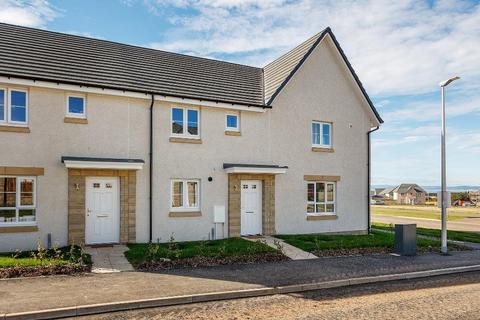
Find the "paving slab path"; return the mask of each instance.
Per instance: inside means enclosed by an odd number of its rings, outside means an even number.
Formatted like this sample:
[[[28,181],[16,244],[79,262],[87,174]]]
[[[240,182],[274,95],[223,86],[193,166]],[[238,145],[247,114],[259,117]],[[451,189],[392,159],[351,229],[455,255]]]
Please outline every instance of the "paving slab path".
[[[480,265],[480,251],[453,252],[449,257],[438,254],[423,254],[413,257],[402,257],[385,254],[313,259],[257,264],[249,264],[175,270],[156,273],[142,272],[120,272],[104,274],[90,274],[78,276],[58,276],[0,280],[0,314],[50,309],[56,308],[134,300],[229,291],[314,283],[359,277],[383,275],[465,266]]]
[[[310,253],[293,246],[280,239],[269,236],[259,237],[252,238],[246,237],[244,238],[250,241],[263,241],[269,246],[275,249],[281,248],[282,253],[289,258],[293,260],[315,259],[319,258],[311,253]]]
[[[107,273],[127,271],[132,271],[134,270],[132,266],[126,258],[124,252],[129,248],[124,245],[116,245],[109,247],[86,247],[86,252],[92,256],[92,273]]]

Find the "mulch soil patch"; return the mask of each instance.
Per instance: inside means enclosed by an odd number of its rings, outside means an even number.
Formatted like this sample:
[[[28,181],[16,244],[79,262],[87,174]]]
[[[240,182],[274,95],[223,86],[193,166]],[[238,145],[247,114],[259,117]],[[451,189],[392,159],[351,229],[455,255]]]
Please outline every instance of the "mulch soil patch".
[[[66,265],[48,266],[24,267],[16,267],[0,268],[0,279],[5,278],[31,277],[37,276],[56,275],[71,275],[80,273],[89,272],[91,268],[90,266],[84,266],[70,265]]]
[[[136,269],[140,271],[154,271],[170,269],[190,268],[214,266],[224,265],[257,263],[274,262],[290,260],[284,254],[274,252],[258,255],[248,255],[224,257],[196,257],[174,260],[170,260],[166,259],[158,261],[149,262],[145,262],[137,266]]]

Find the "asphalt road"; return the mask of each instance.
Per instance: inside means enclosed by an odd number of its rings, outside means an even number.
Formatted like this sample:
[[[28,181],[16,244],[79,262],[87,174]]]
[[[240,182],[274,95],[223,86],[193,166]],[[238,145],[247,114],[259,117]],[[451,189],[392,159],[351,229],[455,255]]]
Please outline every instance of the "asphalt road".
[[[392,216],[376,214],[372,214],[372,221],[375,222],[392,224],[401,223],[416,223],[418,228],[419,227],[437,229],[441,229],[441,221],[439,220],[420,218],[410,217]],[[480,232],[480,218],[467,218],[459,220],[448,221],[447,226],[449,230],[461,231]]]
[[[203,320],[210,319],[220,320],[233,319],[243,320],[254,319],[352,319],[358,320],[369,319],[480,319],[480,272],[457,275],[443,276],[421,280],[404,281],[381,284],[309,292],[304,294],[282,295],[185,305],[132,311],[82,317],[80,319],[87,320],[98,319],[102,320],[125,319],[156,319],[178,320],[197,319]]]

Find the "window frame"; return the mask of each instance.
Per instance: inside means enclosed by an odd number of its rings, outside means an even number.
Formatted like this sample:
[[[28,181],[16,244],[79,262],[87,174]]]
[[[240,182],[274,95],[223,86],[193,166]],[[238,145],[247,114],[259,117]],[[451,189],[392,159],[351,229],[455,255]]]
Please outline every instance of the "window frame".
[[[306,202],[307,206],[313,204],[315,212],[309,212],[306,209],[306,214],[312,216],[337,215],[337,194],[336,196],[337,188],[337,183],[332,181],[306,181],[306,185],[305,183],[307,193]],[[325,187],[325,198],[324,202],[320,202],[316,200],[317,194],[317,183],[323,183]],[[314,201],[308,201],[308,185],[313,183],[314,187]],[[333,185],[333,200],[331,201],[328,200],[328,185]],[[326,210],[323,212],[317,212],[317,205],[323,205]],[[333,204],[333,211],[328,213],[326,208],[328,204]]]
[[[75,118],[79,118],[86,119],[87,117],[87,100],[86,95],[78,94],[70,94],[70,93],[66,95],[66,117]],[[69,100],[71,97],[74,98],[81,98],[83,101],[83,113],[71,113],[69,110]]]
[[[4,98],[3,105],[4,103],[4,108],[3,113],[4,111],[3,117],[3,121],[1,118],[0,120],[0,124],[4,124],[7,123],[8,118],[7,114],[7,110],[8,106],[7,105],[8,89],[5,87],[0,87],[0,90],[3,90],[4,92]]]
[[[240,132],[240,115],[235,113],[227,113],[225,116],[225,131],[231,131]],[[238,125],[235,127],[230,127],[228,124],[228,118],[229,116],[233,116],[236,117],[237,121],[236,124]]]
[[[8,124],[24,126],[28,125],[29,119],[29,94],[28,90],[24,89],[10,88],[8,90],[8,107],[7,111],[8,117]],[[25,122],[19,121],[12,121],[11,117],[12,113],[11,108],[12,110],[12,93],[13,91],[26,93],[25,94]]]
[[[180,179],[174,178],[176,179],[171,179],[170,186],[170,210],[171,212],[200,211],[201,203],[200,205],[201,187],[201,180],[192,178],[186,179]],[[173,197],[174,183],[181,182],[183,186],[182,189],[182,206],[178,207],[173,207]],[[193,207],[189,206],[188,189],[188,183],[193,182],[197,183],[196,197],[197,201],[197,206]]]
[[[331,122],[314,120],[311,122],[310,133],[311,143],[312,147],[325,148],[329,148],[330,150],[333,146],[333,138],[332,140],[333,134],[333,123]],[[320,143],[319,144],[315,144],[314,142],[313,133],[314,135],[313,128],[314,124],[318,124],[320,125],[319,138]],[[329,128],[329,140],[330,144],[323,144],[323,126],[328,124]]]
[[[200,108],[196,107],[190,107],[172,106],[170,109],[170,136],[175,137],[193,139],[200,139],[201,131],[201,115]],[[173,132],[173,109],[179,109],[183,110],[183,133],[179,134]],[[196,135],[188,133],[188,112],[189,110],[197,112],[197,128],[198,132]]]
[[[16,207],[0,207],[0,210],[15,210],[16,222],[0,222],[0,227],[19,226],[36,226],[38,221],[37,208],[37,176],[23,176],[5,175],[1,175],[0,178],[16,178],[15,187],[16,187],[15,194]],[[30,180],[30,179],[34,181],[33,194],[33,205],[21,205],[21,189],[20,185],[22,180]],[[35,221],[31,221],[23,222],[19,221],[19,211],[22,209],[30,210],[29,209],[35,210]]]

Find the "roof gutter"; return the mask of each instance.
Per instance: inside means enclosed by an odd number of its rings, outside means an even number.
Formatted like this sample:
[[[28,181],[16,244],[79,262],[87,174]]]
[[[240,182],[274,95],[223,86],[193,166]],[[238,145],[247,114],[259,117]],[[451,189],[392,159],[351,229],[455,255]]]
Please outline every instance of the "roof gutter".
[[[372,233],[371,232],[371,211],[370,204],[371,174],[371,133],[376,131],[381,127],[377,126],[367,132],[367,185],[367,216],[368,234]]]
[[[155,98],[154,94],[151,94],[150,115],[150,125],[149,136],[150,134],[149,141],[149,241],[151,244],[153,237],[153,202],[152,195],[153,191],[152,188],[153,182],[152,184],[153,174],[153,110]]]

